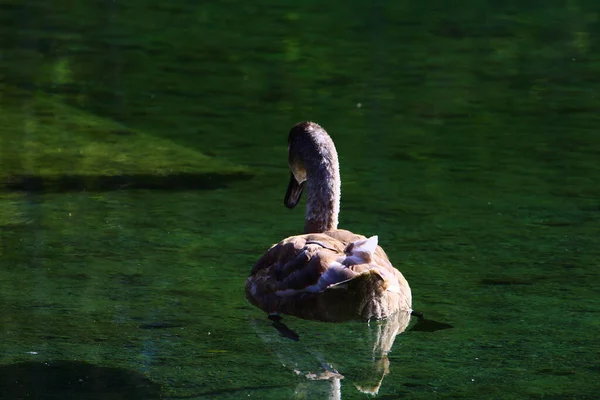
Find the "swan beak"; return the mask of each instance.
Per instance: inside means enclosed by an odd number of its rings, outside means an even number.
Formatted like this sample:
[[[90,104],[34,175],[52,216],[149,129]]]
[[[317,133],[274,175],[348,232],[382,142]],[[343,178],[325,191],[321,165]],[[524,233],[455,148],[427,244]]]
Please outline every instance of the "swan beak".
[[[300,199],[305,183],[306,182],[298,183],[296,179],[292,173],[290,175],[290,179],[287,191],[285,196],[284,203],[287,208],[294,208],[298,203]]]

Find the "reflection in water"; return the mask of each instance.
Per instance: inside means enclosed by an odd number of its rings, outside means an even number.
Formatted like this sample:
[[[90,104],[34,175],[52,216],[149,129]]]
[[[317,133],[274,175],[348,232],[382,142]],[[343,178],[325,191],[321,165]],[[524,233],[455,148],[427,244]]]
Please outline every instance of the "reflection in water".
[[[301,335],[302,339],[298,341],[298,334],[293,342],[286,332],[293,332],[279,320],[274,322],[275,330],[269,328],[264,319],[254,319],[253,326],[260,338],[266,343],[282,365],[291,370],[297,375],[308,379],[298,385],[296,392],[309,392],[314,396],[325,396],[331,399],[341,399],[341,380],[345,379],[361,392],[373,395],[377,394],[385,377],[389,372],[390,363],[388,356],[397,335],[405,331],[410,321],[411,314],[406,312],[398,312],[386,320],[368,323],[337,324],[292,320],[301,324],[307,324],[311,331]]]
[[[423,315],[421,312],[412,311],[412,316],[418,317],[418,322],[410,328],[410,332],[411,331],[434,332],[440,330],[453,328],[453,326],[449,324],[427,319]]]

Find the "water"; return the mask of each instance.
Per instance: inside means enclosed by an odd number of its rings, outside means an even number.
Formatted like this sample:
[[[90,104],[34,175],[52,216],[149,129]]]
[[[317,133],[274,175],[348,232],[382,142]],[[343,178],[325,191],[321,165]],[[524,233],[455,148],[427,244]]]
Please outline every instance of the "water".
[[[165,398],[323,398],[340,394],[342,398],[365,398],[355,387],[382,374],[383,364],[369,353],[380,327],[376,324],[324,324],[285,318],[286,323],[300,335],[299,343],[280,337],[263,315],[244,301],[243,286],[252,264],[272,243],[302,230],[302,210],[289,211],[281,205],[287,182],[285,136],[293,123],[310,118],[322,124],[334,138],[340,157],[343,184],[340,226],[367,235],[378,234],[383,248],[412,285],[415,309],[455,327],[434,332],[407,331],[396,337],[378,394],[380,398],[595,398],[597,391],[600,307],[597,238],[600,210],[598,112],[598,6],[589,0],[539,4],[459,2],[340,3],[306,2],[295,6],[266,1],[254,5],[230,2],[201,5],[183,0],[153,6],[143,2],[2,2],[2,122],[0,136],[3,188],[0,197],[1,362],[3,375],[27,382],[23,374],[40,374],[24,362],[76,361],[123,371],[122,381],[140,385],[136,373],[159,385]],[[132,394],[130,386],[113,384],[75,393],[102,393],[105,398],[148,398],[156,392],[151,387]],[[346,376],[340,382],[309,380],[303,375],[330,367]],[[78,382],[79,364],[60,369],[66,382]],[[21,398],[23,387],[3,385],[2,398]],[[198,163],[201,153],[213,157],[206,168]],[[87,376],[114,376],[91,369]]]

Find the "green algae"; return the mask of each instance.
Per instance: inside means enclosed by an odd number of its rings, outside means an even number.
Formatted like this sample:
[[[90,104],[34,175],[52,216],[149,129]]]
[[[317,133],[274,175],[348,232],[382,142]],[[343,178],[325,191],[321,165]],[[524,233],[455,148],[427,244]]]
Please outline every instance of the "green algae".
[[[128,187],[184,187],[201,189],[213,182],[212,186],[224,185],[231,181],[250,178],[252,172],[246,167],[206,155],[196,149],[192,149],[165,139],[155,137],[61,103],[59,98],[3,86],[1,96],[4,100],[0,122],[3,127],[0,136],[0,181],[4,189],[22,189],[67,190],[74,187],[80,190],[114,189]]]
[[[9,196],[4,196],[0,197],[0,227],[6,227],[21,224],[26,222],[25,213],[21,206],[22,202],[22,196],[17,194],[13,194]]]

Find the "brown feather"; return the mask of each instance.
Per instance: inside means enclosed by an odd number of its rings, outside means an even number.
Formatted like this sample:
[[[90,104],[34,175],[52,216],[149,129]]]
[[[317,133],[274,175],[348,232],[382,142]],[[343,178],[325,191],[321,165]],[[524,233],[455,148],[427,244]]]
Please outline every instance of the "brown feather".
[[[349,280],[340,285],[333,285],[320,292],[309,292],[301,290],[317,283],[320,277],[329,269],[332,262],[346,255],[344,251],[350,243],[367,238],[344,230],[337,230],[316,234],[308,234],[289,237],[272,247],[255,265],[246,285],[246,296],[251,303],[269,313],[283,313],[303,318],[330,321],[340,321],[354,319],[377,319],[384,318],[400,310],[411,311],[410,289],[402,274],[393,267],[382,249],[378,246],[370,263],[352,265],[343,270]],[[391,287],[399,287],[398,291],[387,291]]]

